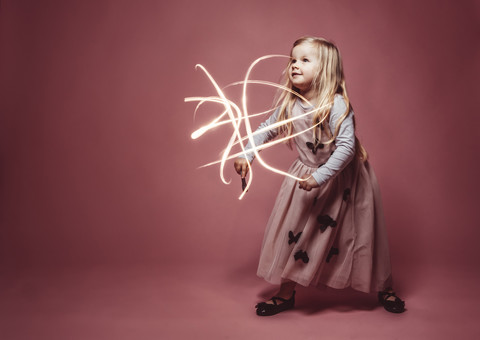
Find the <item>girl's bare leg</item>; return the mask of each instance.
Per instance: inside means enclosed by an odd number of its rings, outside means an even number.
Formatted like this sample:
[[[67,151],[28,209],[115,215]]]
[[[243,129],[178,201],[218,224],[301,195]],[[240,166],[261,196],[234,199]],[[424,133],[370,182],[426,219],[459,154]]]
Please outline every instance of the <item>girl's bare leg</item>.
[[[295,282],[288,280],[283,280],[280,287],[278,293],[274,295],[288,300],[292,297],[292,296],[296,286],[296,282]],[[273,300],[269,300],[268,302],[267,300],[267,304],[273,304]]]

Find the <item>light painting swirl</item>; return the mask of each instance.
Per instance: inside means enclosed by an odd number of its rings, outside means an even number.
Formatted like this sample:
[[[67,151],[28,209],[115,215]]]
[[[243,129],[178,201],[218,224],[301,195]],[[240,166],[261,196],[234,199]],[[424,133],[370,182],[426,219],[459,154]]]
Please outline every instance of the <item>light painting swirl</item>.
[[[216,96],[201,97],[189,97],[185,98],[185,102],[198,102],[194,112],[195,116],[200,107],[206,103],[215,103],[223,106],[223,112],[209,123],[194,131],[191,135],[191,139],[197,139],[209,131],[217,127],[224,125],[231,124],[233,132],[225,148],[222,153],[221,159],[206,164],[201,167],[210,166],[216,164],[220,164],[220,177],[223,183],[229,184],[224,175],[224,170],[227,160],[246,155],[253,152],[259,164],[270,171],[286,176],[290,177],[298,181],[305,181],[306,179],[299,178],[267,164],[260,155],[259,151],[287,141],[288,140],[313,129],[324,121],[323,120],[309,128],[290,135],[279,138],[260,145],[255,145],[254,136],[279,127],[295,120],[310,115],[323,108],[316,108],[301,115],[283,120],[270,125],[264,128],[253,131],[250,121],[250,118],[273,112],[276,108],[271,109],[264,112],[249,114],[247,96],[247,90],[248,84],[258,84],[273,87],[285,91],[289,91],[311,106],[307,99],[291,89],[276,83],[260,80],[250,80],[250,75],[255,65],[264,60],[277,57],[288,58],[291,57],[280,55],[268,55],[256,59],[249,67],[244,80],[230,85],[242,85],[241,108],[234,102],[226,97],[224,93],[210,73],[202,65],[197,64],[195,68],[200,68],[206,75],[215,89],[217,94]],[[253,180],[253,171],[250,163],[248,163],[249,174],[247,184],[239,197],[241,200],[249,188]],[[238,144],[242,151],[232,153],[232,148]],[[245,149],[243,142],[248,140],[252,147],[249,149]],[[245,135],[242,135],[242,124],[244,125]]]

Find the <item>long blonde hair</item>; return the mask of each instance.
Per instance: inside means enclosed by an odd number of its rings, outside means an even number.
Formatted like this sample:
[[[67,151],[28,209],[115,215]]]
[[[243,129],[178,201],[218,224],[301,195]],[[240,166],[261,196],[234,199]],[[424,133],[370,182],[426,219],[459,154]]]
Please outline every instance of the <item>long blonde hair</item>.
[[[317,71],[312,82],[311,86],[314,91],[316,99],[315,112],[313,116],[312,124],[319,126],[313,130],[313,140],[320,142],[322,131],[319,125],[327,126],[324,130],[330,138],[328,142],[322,142],[326,144],[332,143],[338,135],[341,124],[352,110],[346,87],[341,56],[336,46],[331,42],[325,39],[321,38],[307,36],[297,39],[293,44],[292,49],[297,46],[304,43],[309,43],[317,50],[320,66]],[[292,64],[292,59],[290,59],[283,73],[283,85],[288,88],[292,89],[295,93],[283,90],[279,92],[275,106],[280,108],[278,121],[290,118],[292,108],[300,92],[292,83],[289,76],[289,72]],[[345,101],[347,109],[337,121],[335,130],[332,134],[328,127],[330,112],[333,105],[335,94],[341,94]],[[366,161],[369,155],[355,136],[356,150],[354,155],[361,160]],[[291,121],[279,127],[279,133],[285,133],[292,136],[293,130],[293,125]]]

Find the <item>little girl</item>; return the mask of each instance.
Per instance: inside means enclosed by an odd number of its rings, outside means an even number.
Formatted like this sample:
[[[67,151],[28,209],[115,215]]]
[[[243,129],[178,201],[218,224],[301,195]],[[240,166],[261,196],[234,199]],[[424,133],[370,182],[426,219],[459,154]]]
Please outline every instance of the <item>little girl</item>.
[[[291,135],[315,126],[306,132],[293,137],[299,155],[287,172],[303,181],[286,177],[281,187],[265,232],[257,274],[272,284],[281,284],[278,293],[268,301],[256,305],[257,315],[264,316],[273,315],[294,307],[296,284],[317,286],[324,285],[339,289],[349,287],[362,292],[378,291],[379,302],[390,312],[399,313],[404,311],[404,302],[393,293],[389,253],[378,184],[374,173],[367,160],[367,153],[355,136],[354,114],[347,94],[341,58],[338,50],[334,44],[322,38],[303,37],[294,42],[289,63],[285,71],[285,85],[294,92],[283,91],[278,100],[277,109],[258,129],[264,128],[276,122],[291,119],[282,126],[254,136],[255,147],[275,138],[279,133]],[[238,157],[234,164],[235,169],[244,179],[255,154],[251,152],[244,157]],[[246,150],[254,147],[248,143]]]

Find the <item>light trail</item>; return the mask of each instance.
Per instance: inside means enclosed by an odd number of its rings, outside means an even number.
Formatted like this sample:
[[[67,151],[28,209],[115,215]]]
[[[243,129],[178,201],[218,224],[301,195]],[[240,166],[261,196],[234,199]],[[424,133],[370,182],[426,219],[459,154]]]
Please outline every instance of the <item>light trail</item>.
[[[220,159],[206,164],[200,167],[205,167],[220,163],[220,177],[223,183],[227,184],[231,183],[225,179],[224,170],[226,161],[241,156],[247,157],[248,154],[253,152],[260,165],[268,170],[294,179],[298,181],[304,181],[308,179],[299,178],[267,164],[260,155],[259,151],[273,146],[288,140],[313,129],[323,122],[325,118],[308,128],[291,135],[273,140],[258,146],[255,145],[254,136],[270,130],[278,128],[288,123],[312,114],[317,111],[323,109],[323,107],[314,109],[296,117],[292,117],[272,124],[256,131],[252,131],[252,127],[250,123],[250,118],[266,114],[275,110],[275,108],[263,112],[252,114],[248,114],[247,95],[247,90],[248,84],[253,84],[264,85],[287,91],[292,93],[310,105],[308,100],[296,92],[279,84],[267,81],[259,80],[249,80],[250,75],[255,65],[264,60],[276,57],[291,58],[283,55],[268,55],[256,59],[249,67],[244,80],[230,84],[227,86],[242,85],[241,108],[234,102],[226,97],[222,90],[208,71],[202,65],[198,64],[194,68],[199,68],[206,74],[219,96],[197,97],[189,97],[185,98],[185,102],[198,102],[193,115],[196,116],[197,112],[201,106],[207,103],[215,103],[223,106],[223,112],[209,123],[194,131],[191,135],[192,140],[200,137],[210,130],[223,125],[231,124],[233,128],[233,132],[224,150]],[[238,199],[241,200],[250,187],[253,180],[253,172],[250,162],[247,162],[249,173],[247,184]],[[241,152],[231,153],[232,149],[235,145],[240,145]],[[247,139],[252,147],[246,150],[243,144]],[[242,122],[245,126],[246,136],[242,136],[241,129]]]

